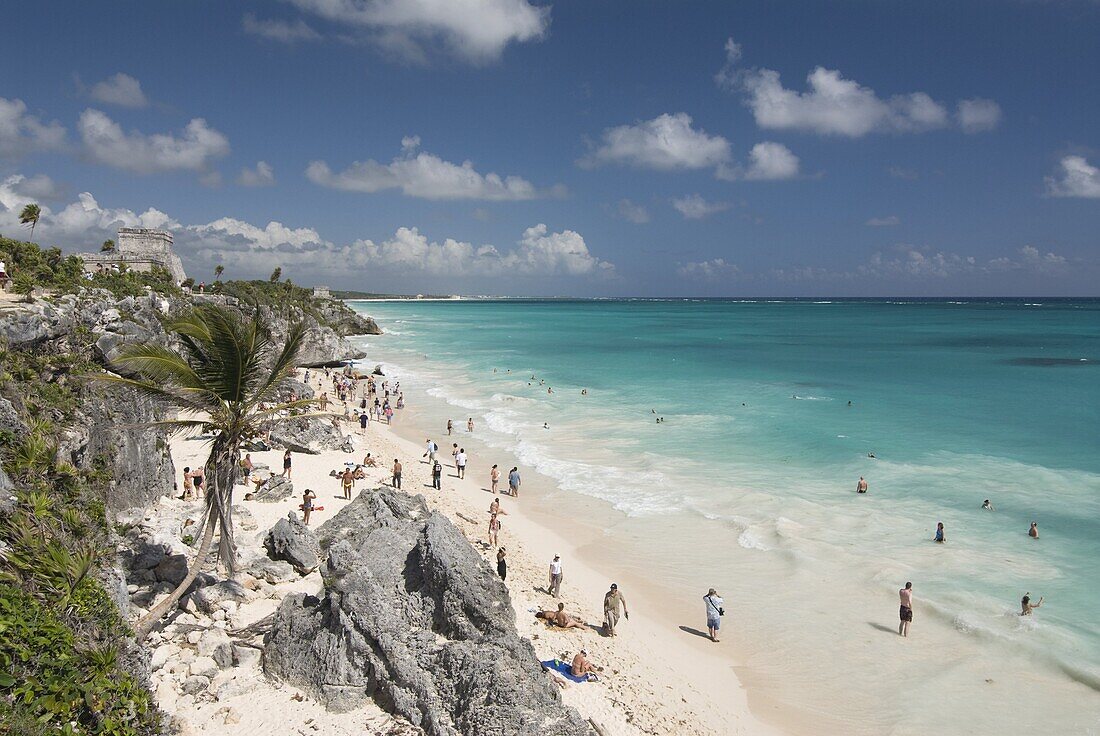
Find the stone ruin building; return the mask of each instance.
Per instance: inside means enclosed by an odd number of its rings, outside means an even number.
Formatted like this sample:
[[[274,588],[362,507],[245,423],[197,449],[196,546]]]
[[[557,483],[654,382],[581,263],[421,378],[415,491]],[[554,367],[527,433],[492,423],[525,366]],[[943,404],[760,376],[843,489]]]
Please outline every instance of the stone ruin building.
[[[93,273],[101,269],[116,268],[122,264],[135,271],[150,271],[156,265],[169,271],[177,284],[184,281],[187,277],[180,259],[173,251],[173,236],[169,231],[147,228],[119,228],[115,248],[111,251],[79,254],[86,272]]]

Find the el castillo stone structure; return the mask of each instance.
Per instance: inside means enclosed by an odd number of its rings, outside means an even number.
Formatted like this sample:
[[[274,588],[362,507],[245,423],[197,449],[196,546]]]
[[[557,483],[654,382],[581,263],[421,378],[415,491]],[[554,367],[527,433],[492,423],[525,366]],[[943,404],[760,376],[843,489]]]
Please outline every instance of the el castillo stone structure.
[[[119,228],[115,250],[95,253],[80,253],[86,272],[94,272],[100,269],[116,267],[123,264],[129,269],[140,271],[150,271],[154,267],[160,267],[169,271],[177,283],[184,281],[187,277],[180,259],[173,251],[173,236],[169,231],[147,228]]]

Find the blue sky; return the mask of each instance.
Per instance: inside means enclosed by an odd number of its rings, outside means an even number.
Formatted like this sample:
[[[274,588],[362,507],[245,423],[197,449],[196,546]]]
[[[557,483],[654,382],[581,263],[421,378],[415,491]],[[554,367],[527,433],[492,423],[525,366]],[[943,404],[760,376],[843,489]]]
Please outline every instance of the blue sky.
[[[532,2],[528,0],[287,0],[225,3],[39,3],[6,33],[0,76],[0,233],[20,236],[15,209],[36,200],[46,209],[35,239],[74,251],[96,246],[122,224],[170,227],[189,271],[201,278],[221,262],[230,276],[265,276],[277,265],[295,281],[374,291],[557,295],[1096,295],[1100,276],[1100,3],[1086,2]]]

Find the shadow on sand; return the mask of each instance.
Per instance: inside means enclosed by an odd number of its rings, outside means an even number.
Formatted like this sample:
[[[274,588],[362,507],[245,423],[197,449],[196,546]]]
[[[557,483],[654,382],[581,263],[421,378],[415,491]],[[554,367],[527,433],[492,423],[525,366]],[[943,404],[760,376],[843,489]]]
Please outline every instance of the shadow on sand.
[[[690,627],[681,625],[677,628],[686,633],[701,637],[709,640],[710,638],[709,634],[700,630]]]

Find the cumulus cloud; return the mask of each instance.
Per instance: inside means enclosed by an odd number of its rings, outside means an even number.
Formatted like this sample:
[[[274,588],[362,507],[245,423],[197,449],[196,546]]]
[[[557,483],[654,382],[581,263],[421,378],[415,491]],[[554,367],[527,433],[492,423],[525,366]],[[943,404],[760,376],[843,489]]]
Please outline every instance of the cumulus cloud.
[[[742,166],[720,165],[716,171],[716,177],[725,180],[773,181],[796,178],[799,174],[800,164],[799,158],[784,145],[774,142],[764,142],[754,145],[749,154],[749,163],[747,167]]]
[[[730,161],[730,143],[722,136],[712,136],[701,130],[694,129],[691,115],[681,112],[674,114],[663,114],[651,120],[605,129],[598,147],[577,163],[584,167],[592,167],[604,164],[621,164],[661,170],[705,169]]]
[[[885,227],[896,226],[901,223],[900,219],[895,214],[883,217],[875,217],[866,221],[865,225],[869,227]]]
[[[966,274],[987,274],[1015,270],[1045,273],[1059,271],[1066,263],[1066,258],[1049,251],[1044,254],[1037,248],[1027,245],[1019,249],[1016,256],[1003,256],[986,260],[947,251],[940,251],[900,244],[895,246],[892,253],[875,253],[868,262],[857,269],[858,276],[879,277],[900,277],[914,279],[943,279]]]
[[[527,200],[550,196],[560,196],[565,190],[559,186],[545,192],[539,190],[530,182],[518,176],[502,177],[496,173],[480,174],[469,160],[457,165],[427,152],[417,152],[420,138],[413,136],[402,140],[402,154],[388,164],[381,164],[373,160],[354,162],[343,171],[333,172],[325,161],[312,161],[306,169],[306,178],[318,185],[341,190],[372,193],[390,189],[399,189],[407,196],[433,200],[471,199],[496,201]]]
[[[176,170],[205,171],[213,159],[227,155],[230,150],[229,141],[223,134],[212,128],[201,118],[192,119],[180,135],[169,133],[148,135],[135,131],[127,133],[102,111],[87,108],[81,115],[77,125],[87,156],[99,163],[140,174]]]
[[[242,168],[236,182],[241,186],[250,187],[265,187],[274,185],[276,182],[272,166],[263,160],[257,162],[254,168]]]
[[[0,204],[7,204],[18,199],[24,204],[34,202],[40,199],[55,199],[61,191],[49,176],[41,174],[28,177],[20,174],[14,174],[7,177],[0,186]]]
[[[673,207],[687,219],[700,219],[728,209],[732,206],[727,202],[708,202],[700,194],[694,194],[672,200]]]
[[[259,19],[254,15],[250,13],[243,17],[243,30],[248,34],[271,40],[289,44],[320,40],[321,35],[301,19],[290,21],[275,19]]]
[[[138,80],[124,73],[118,73],[94,85],[89,92],[91,98],[102,103],[131,108],[142,108],[147,107],[149,103]]]
[[[1047,195],[1055,197],[1086,198],[1094,199],[1100,198],[1100,169],[1090,164],[1085,157],[1076,155],[1062,157],[1059,166],[1061,171],[1056,175],[1045,178]]]
[[[956,116],[960,128],[966,133],[975,133],[995,129],[1000,122],[1002,115],[1001,108],[995,101],[981,98],[975,98],[959,101],[957,105]]]
[[[800,91],[784,87],[777,71],[765,68],[738,68],[743,49],[731,39],[726,42],[726,63],[716,76],[718,85],[741,93],[758,126],[765,129],[799,131],[856,138],[873,132],[898,133],[916,133],[950,126],[951,119],[946,107],[923,91],[881,97],[872,89],[842,75],[840,71],[818,66],[806,76],[807,90]],[[1000,107],[991,100],[975,98],[958,102],[956,117],[958,123],[965,132],[977,132],[995,127],[1000,118]]]
[[[726,262],[722,257],[710,260],[680,264],[677,270],[678,275],[682,278],[704,280],[716,280],[735,276],[740,273],[740,269],[737,265]]]
[[[650,214],[643,205],[632,202],[630,199],[625,198],[620,200],[615,207],[615,213],[617,217],[636,224],[643,224],[650,221]]]
[[[550,8],[532,5],[528,0],[290,0],[300,9],[332,23],[343,29],[351,28],[360,29],[387,51],[399,53],[408,60],[421,61],[427,59],[427,49],[441,47],[457,57],[470,63],[481,64],[498,59],[509,44],[538,40],[544,37],[550,25]]]
[[[58,122],[42,123],[37,116],[28,114],[25,103],[19,99],[7,99],[0,96],[0,157],[14,157],[31,152],[58,149],[64,144],[65,130]]]

